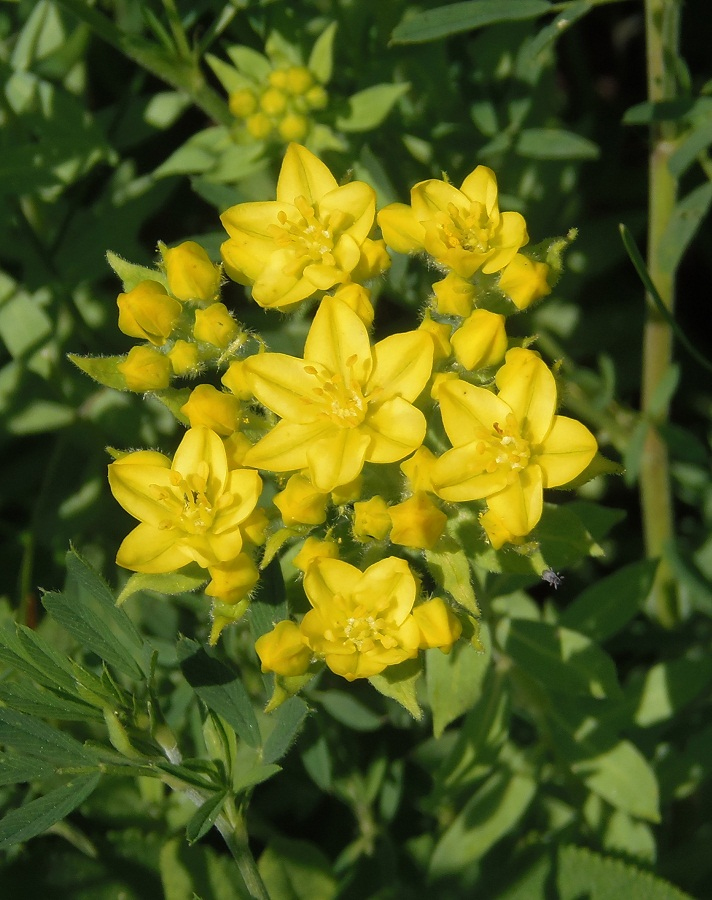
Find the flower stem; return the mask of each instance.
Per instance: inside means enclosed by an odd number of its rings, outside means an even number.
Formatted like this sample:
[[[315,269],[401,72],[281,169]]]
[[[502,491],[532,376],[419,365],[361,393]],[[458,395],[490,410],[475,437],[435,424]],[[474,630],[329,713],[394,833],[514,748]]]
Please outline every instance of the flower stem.
[[[650,423],[641,462],[641,501],[646,553],[649,558],[662,558],[651,600],[653,611],[663,627],[672,627],[678,619],[677,602],[673,575],[664,557],[665,546],[674,536],[673,513],[667,448],[657,426],[667,421],[668,407],[653,409],[656,390],[672,361],[672,330],[648,295],[646,305],[647,313],[644,327],[641,408]],[[655,123],[651,123],[651,149],[649,163],[649,223],[647,263],[651,278],[667,308],[672,312],[674,306],[675,270],[663,265],[660,254],[660,241],[673,213],[677,194],[677,181],[670,171],[668,163],[675,146],[676,126],[671,122]],[[679,0],[645,0],[648,98],[651,103],[673,99],[676,91],[675,76],[672,67],[678,54],[679,20]]]
[[[227,800],[223,812],[217,819],[215,824],[221,834],[232,854],[251,898],[255,900],[270,900],[270,896],[262,879],[249,846],[247,831],[245,827],[244,816],[236,808],[231,798]]]

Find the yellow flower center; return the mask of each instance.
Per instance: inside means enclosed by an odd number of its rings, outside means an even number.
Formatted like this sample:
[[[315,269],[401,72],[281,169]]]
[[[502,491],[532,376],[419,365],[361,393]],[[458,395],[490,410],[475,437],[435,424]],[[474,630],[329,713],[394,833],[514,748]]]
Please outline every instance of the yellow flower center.
[[[495,222],[488,216],[485,205],[477,201],[472,202],[466,213],[453,203],[448,203],[447,212],[438,212],[435,217],[441,239],[448,248],[458,248],[473,252],[484,253],[489,250]]]
[[[324,636],[327,641],[339,644],[351,652],[368,653],[375,650],[392,649],[398,646],[398,641],[390,632],[393,626],[378,611],[360,604],[355,598],[334,594],[332,611],[333,617],[331,627],[325,631]]]
[[[210,472],[208,465],[204,461],[199,464],[197,473],[192,473],[185,476],[175,470],[170,472],[171,489],[155,485],[149,485],[156,500],[163,505],[168,515],[159,525],[160,530],[177,529],[189,534],[196,535],[203,534],[210,530],[217,514],[234,501],[230,493],[222,493],[216,502],[210,498],[208,487]]]
[[[317,384],[313,389],[314,398],[313,402],[319,406],[321,415],[334,423],[343,427],[353,428],[359,426],[365,419],[368,403],[362,392],[360,383],[354,372],[357,359],[355,355],[345,360],[349,371],[345,380],[340,373],[321,373],[312,365],[305,366],[305,372],[316,378]]]
[[[476,452],[484,464],[484,471],[491,473],[501,470],[510,472],[513,479],[517,473],[528,465],[531,453],[530,443],[521,436],[519,425],[514,415],[510,413],[504,423],[494,422],[491,430],[482,427],[474,443]]]
[[[342,228],[347,217],[344,212],[334,211],[321,218],[314,205],[310,204],[304,196],[298,196],[293,202],[301,217],[296,221],[290,221],[284,211],[280,211],[277,216],[279,224],[269,226],[268,232],[278,246],[292,251],[293,261],[284,267],[285,274],[293,276],[300,275],[306,265],[314,264],[337,265],[333,253],[335,242],[335,234]]]

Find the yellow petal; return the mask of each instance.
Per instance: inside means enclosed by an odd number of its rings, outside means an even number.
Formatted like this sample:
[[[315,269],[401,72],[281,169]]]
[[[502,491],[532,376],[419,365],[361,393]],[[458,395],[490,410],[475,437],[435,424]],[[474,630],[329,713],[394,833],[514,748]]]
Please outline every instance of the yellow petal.
[[[444,381],[438,393],[443,424],[450,440],[455,447],[468,444],[477,438],[482,427],[491,431],[495,422],[503,423],[512,411],[507,403],[487,389],[475,386],[458,379]]]
[[[212,529],[215,535],[232,529],[247,519],[254,509],[261,493],[262,487],[262,480],[257,472],[250,469],[237,469],[229,472],[224,491],[232,496],[232,503],[224,509],[220,509],[215,518]]]
[[[303,424],[315,421],[319,409],[314,403],[321,384],[319,366],[294,357],[279,353],[262,353],[246,358],[244,368],[250,389],[261,403],[281,417],[291,421]],[[310,368],[317,369],[317,374],[306,370]]]
[[[166,504],[157,499],[157,489],[172,492],[173,486],[170,480],[170,468],[162,465],[158,466],[150,464],[146,465],[137,464],[130,458],[140,454],[131,454],[111,464],[108,468],[108,477],[111,490],[118,503],[132,516],[142,522],[146,522],[156,526],[168,516]]]
[[[312,293],[317,290],[324,291],[328,290],[335,285],[341,282],[347,274],[336,266],[323,263],[309,264],[304,268],[303,277],[312,287]]]
[[[426,431],[426,421],[422,412],[400,397],[393,397],[373,410],[369,409],[367,416],[360,430],[369,436],[370,440],[366,455],[369,462],[378,463],[386,463],[395,462],[410,454],[422,444]]]
[[[501,522],[514,536],[526,536],[535,526],[541,517],[543,504],[542,473],[538,465],[530,465],[520,473],[520,477],[501,491],[487,498],[488,507]]]
[[[484,205],[488,216],[497,211],[497,203],[498,189],[495,173],[486,166],[480,165],[475,168],[465,179],[462,184],[460,190],[469,200],[480,203]]]
[[[188,549],[178,542],[183,535],[172,529],[159,529],[147,524],[140,524],[129,533],[122,543],[117,554],[116,560],[119,565],[130,570],[150,574],[171,572],[181,568],[193,560],[193,556]]]
[[[332,606],[334,594],[349,595],[353,587],[362,576],[362,572],[354,566],[342,560],[325,557],[316,560],[308,569],[304,577],[304,588],[311,605],[317,610],[323,607],[328,609]]]
[[[362,470],[370,438],[359,429],[342,428],[332,426],[332,430],[323,437],[311,441],[306,453],[310,477],[313,484],[319,491],[329,492],[356,479]]]
[[[536,461],[543,471],[545,487],[554,487],[565,484],[578,476],[592,460],[597,450],[597,441],[588,428],[576,420],[562,416],[555,416],[552,427],[544,441],[537,450]]]
[[[305,197],[310,204],[317,202],[326,194],[338,187],[338,183],[326,165],[312,153],[303,146],[292,142],[286,151],[278,179],[276,196],[278,201],[292,201],[300,196]]]
[[[471,444],[449,450],[436,460],[431,469],[431,480],[438,496],[450,502],[460,502],[485,498],[503,489],[507,483],[507,472],[503,469],[490,473],[484,471],[481,456],[477,451],[477,441]]]
[[[209,489],[213,491],[222,490],[228,475],[227,458],[224,444],[218,435],[210,429],[203,427],[195,427],[187,431],[175,453],[172,468],[185,477],[198,472],[207,463],[210,473]]]
[[[235,559],[242,549],[243,544],[241,532],[238,528],[220,534],[210,533],[205,534],[210,552],[217,563],[225,563]]]
[[[277,472],[289,471],[306,468],[307,464],[307,451],[314,442],[337,428],[330,422],[320,421],[304,424],[281,421],[263,438],[245,454],[244,465]]]
[[[361,260],[361,252],[360,245],[352,235],[351,233],[346,233],[339,236],[335,244],[333,254],[339,269],[342,273],[352,273]]]
[[[319,214],[322,219],[328,214],[332,212],[343,216],[344,212],[348,217],[346,230],[359,245],[367,238],[373,226],[375,215],[376,197],[374,189],[363,182],[353,181],[334,190],[323,196],[319,204]]]
[[[519,249],[528,242],[526,223],[521,214],[514,212],[506,212],[501,214],[500,222],[493,238],[494,251],[488,258],[482,269],[483,273],[490,274],[501,270],[513,259]]]
[[[417,593],[417,583],[406,561],[392,556],[378,561],[367,568],[352,587],[352,593],[363,605],[376,611],[387,610],[387,620],[400,626],[412,609]]]
[[[377,220],[386,244],[398,253],[411,253],[422,249],[425,231],[423,226],[414,214],[410,206],[400,203],[394,203],[387,206],[378,213]]]
[[[447,212],[450,205],[454,205],[458,211],[465,212],[469,209],[470,204],[467,197],[451,184],[440,180],[432,179],[415,184],[411,192],[411,203],[414,214],[419,221],[424,222],[433,218],[436,213]]]
[[[554,376],[540,357],[533,351],[521,348],[514,348],[507,352],[505,365],[499,369],[496,376],[496,382],[499,389],[499,396],[511,409],[520,424],[523,437],[533,443],[541,443],[551,426],[557,403],[557,391]]]
[[[366,386],[366,393],[371,394],[378,390],[378,401],[398,395],[409,401],[414,401],[422,391],[431,375],[433,360],[433,340],[425,331],[412,331],[392,335],[377,343],[373,349],[374,368]]]
[[[372,364],[370,340],[365,325],[356,313],[342,301],[335,297],[325,297],[320,304],[305,342],[304,353],[305,360],[314,361],[322,365],[330,373],[339,374],[346,385],[355,378],[362,385],[370,373]]]
[[[313,295],[316,290],[315,284],[303,277],[303,270],[300,263],[295,275],[293,268],[294,254],[292,250],[286,249],[274,252],[267,263],[255,279],[252,288],[252,297],[262,308],[284,308]]]

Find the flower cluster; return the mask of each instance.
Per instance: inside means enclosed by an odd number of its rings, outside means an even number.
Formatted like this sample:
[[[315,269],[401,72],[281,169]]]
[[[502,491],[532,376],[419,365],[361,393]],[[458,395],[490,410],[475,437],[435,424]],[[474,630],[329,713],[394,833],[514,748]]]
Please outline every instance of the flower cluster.
[[[542,245],[527,253],[527,225],[519,212],[500,212],[495,175],[478,165],[458,189],[446,181],[428,180],[413,187],[410,205],[395,203],[376,213],[375,190],[358,180],[340,186],[328,168],[302,145],[288,146],[273,201],[240,203],[221,216],[228,236],[222,247],[223,270],[265,308],[290,312],[308,302],[315,310],[301,356],[272,351],[240,327],[220,299],[221,271],[196,243],[163,248],[155,277],[140,279],[118,297],[120,329],[143,342],[115,365],[129,390],[156,391],[189,428],[172,460],[155,450],[121,454],[110,466],[110,484],[117,501],[140,523],[121,544],[117,561],[138,573],[170,573],[188,566],[203,570],[214,605],[213,642],[227,623],[243,614],[260,572],[284,547],[295,547],[282,560],[287,577],[303,586],[308,612],[278,622],[255,643],[263,669],[283,679],[308,675],[323,665],[346,679],[373,677],[434,647],[446,652],[473,623],[440,584],[430,594],[421,587],[424,554],[457,539],[451,525],[465,509],[478,518],[483,534],[496,550],[507,544],[526,554],[542,514],[544,490],[574,481],[590,465],[597,451],[596,439],[582,423],[558,413],[557,378],[529,342],[509,338],[505,320],[548,294],[558,275],[558,256]],[[375,313],[368,284],[389,268],[388,245],[394,252],[425,254],[439,275],[417,327],[374,341],[370,332]],[[100,380],[108,363],[79,360],[80,366]]]

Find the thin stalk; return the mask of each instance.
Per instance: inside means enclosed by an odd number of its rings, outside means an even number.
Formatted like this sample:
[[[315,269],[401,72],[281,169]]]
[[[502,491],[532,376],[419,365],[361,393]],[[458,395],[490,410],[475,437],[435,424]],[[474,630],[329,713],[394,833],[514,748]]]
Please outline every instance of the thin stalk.
[[[653,414],[653,401],[657,387],[671,364],[673,335],[671,328],[648,295],[646,299],[646,321],[644,326],[641,405],[643,413],[651,422],[644,448],[640,476],[642,513],[646,553],[649,558],[662,558],[651,600],[653,611],[663,627],[672,627],[678,619],[677,603],[673,573],[664,558],[664,549],[674,536],[673,512],[667,448],[656,426],[668,420],[668,407]],[[649,225],[647,255],[648,272],[667,309],[673,312],[675,291],[675,271],[662,267],[659,252],[661,238],[673,213],[677,196],[677,182],[670,171],[668,163],[675,146],[676,128],[675,123],[663,122],[651,124],[651,149],[649,163]],[[675,76],[671,65],[678,55],[679,19],[679,0],[645,0],[648,99],[653,103],[673,99],[676,91]]]
[[[222,814],[217,819],[215,824],[224,839],[234,858],[250,896],[256,900],[270,900],[270,896],[262,879],[249,846],[248,837],[243,814],[237,810],[231,798],[226,801]]]

